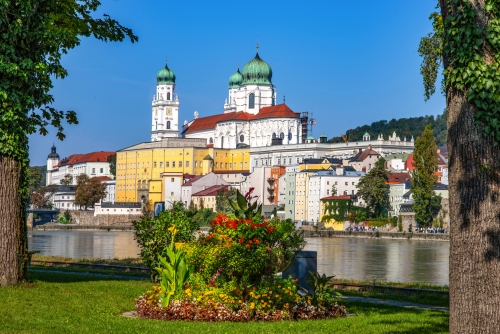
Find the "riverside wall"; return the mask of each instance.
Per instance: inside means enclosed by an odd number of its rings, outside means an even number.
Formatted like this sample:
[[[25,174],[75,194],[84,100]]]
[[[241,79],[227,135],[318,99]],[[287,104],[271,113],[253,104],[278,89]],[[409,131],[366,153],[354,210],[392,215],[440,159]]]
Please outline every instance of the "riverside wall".
[[[345,231],[337,231],[329,229],[309,229],[304,231],[304,237],[350,238],[371,238],[394,239],[401,239],[428,240],[445,241],[449,241],[449,234],[445,233],[431,233],[397,232],[367,232]]]
[[[114,214],[100,215],[94,216],[94,211],[71,211],[72,219],[72,224],[83,226],[116,226],[131,225],[133,220],[138,220],[140,217],[140,215],[134,214]]]

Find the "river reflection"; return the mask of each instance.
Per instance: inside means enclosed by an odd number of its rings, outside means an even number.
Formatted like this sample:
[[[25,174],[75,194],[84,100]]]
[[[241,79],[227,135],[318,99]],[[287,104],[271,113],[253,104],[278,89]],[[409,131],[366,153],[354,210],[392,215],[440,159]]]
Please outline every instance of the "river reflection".
[[[350,238],[307,238],[306,250],[313,250],[318,252],[318,272],[333,275],[339,278],[373,281],[417,282],[444,285],[449,285],[448,274],[449,243],[441,241],[430,241]],[[135,258],[139,256],[140,250],[130,231],[32,231],[28,235],[29,249],[34,250],[40,250],[41,254],[77,258]]]
[[[133,237],[133,232],[127,231],[33,231],[28,234],[29,250],[38,250],[44,255],[50,255],[74,258],[100,258],[104,259],[123,258],[135,258],[139,257],[140,250],[136,242]]]
[[[304,249],[318,251],[318,272],[334,275],[338,278],[372,281],[415,282],[443,285],[449,285],[449,242],[436,241],[378,239],[344,238],[306,238],[307,244]]]

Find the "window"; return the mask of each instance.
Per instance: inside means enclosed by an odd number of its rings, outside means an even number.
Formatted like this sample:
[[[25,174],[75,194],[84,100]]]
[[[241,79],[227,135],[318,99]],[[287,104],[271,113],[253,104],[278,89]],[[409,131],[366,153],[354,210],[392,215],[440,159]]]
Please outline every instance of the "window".
[[[273,133],[272,135],[272,139],[276,139],[277,137],[276,133]]]
[[[170,92],[168,92],[167,95],[167,100],[170,100],[171,94],[170,96]]]
[[[104,173],[104,168],[100,168],[100,172],[101,174]]]
[[[355,182],[352,182],[352,185],[355,185]]]
[[[240,142],[243,143],[244,141],[244,135],[240,135]]]
[[[209,140],[209,144],[213,144],[213,139],[212,136]]]
[[[348,184],[348,182],[345,182],[346,187]]]
[[[169,129],[170,129],[171,125],[170,126],[170,121],[167,121],[167,123],[166,128]]]
[[[221,148],[225,147],[224,146],[224,136],[221,136]]]
[[[61,203],[61,207],[64,207],[64,203]]]
[[[330,181],[327,181],[326,184],[329,185],[330,183]]]
[[[249,109],[254,109],[255,107],[255,94],[253,93],[252,92],[249,96]]]
[[[160,162],[159,165],[160,168],[164,167],[163,166],[163,162]]]
[[[176,179],[172,178],[171,177],[171,182],[176,182],[174,180]]]
[[[153,167],[156,168],[157,167],[157,163],[156,160],[153,164]]]
[[[195,163],[194,167],[196,168],[198,164],[197,165],[197,161],[195,161]]]
[[[168,168],[169,168],[169,162],[165,162],[165,167]]]
[[[179,161],[179,167],[182,167],[182,161]]]
[[[171,196],[174,196],[174,192],[171,192]]]
[[[175,161],[172,162],[172,167],[175,168]]]
[[[185,167],[189,167],[189,161],[186,161],[185,163]]]
[[[338,185],[338,181],[335,181],[335,185]]]
[[[283,132],[281,132],[280,135],[280,139],[284,139],[285,136]]]
[[[281,162],[280,158],[277,159],[277,164],[279,165]]]
[[[92,174],[95,174],[95,168],[92,168]]]

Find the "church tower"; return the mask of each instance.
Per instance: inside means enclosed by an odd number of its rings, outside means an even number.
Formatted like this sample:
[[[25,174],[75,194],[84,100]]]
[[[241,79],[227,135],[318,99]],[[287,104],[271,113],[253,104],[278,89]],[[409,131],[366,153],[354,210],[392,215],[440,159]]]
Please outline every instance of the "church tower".
[[[167,65],[157,73],[157,87],[155,96],[152,103],[152,122],[151,141],[159,141],[165,137],[178,137],[179,129],[178,121],[180,104],[177,94],[175,94],[175,83],[176,77],[174,72]]]
[[[52,182],[52,171],[55,166],[59,164],[60,158],[57,152],[56,153],[56,148],[54,144],[51,148],[51,153],[48,155],[47,160],[47,166],[46,181],[46,185],[50,185]]]

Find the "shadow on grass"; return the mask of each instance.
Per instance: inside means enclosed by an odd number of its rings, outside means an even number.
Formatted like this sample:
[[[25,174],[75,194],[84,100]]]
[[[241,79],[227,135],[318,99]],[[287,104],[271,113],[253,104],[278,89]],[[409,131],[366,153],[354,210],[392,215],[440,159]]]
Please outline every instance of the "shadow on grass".
[[[423,310],[422,309],[399,307],[358,302],[346,302],[341,303],[347,307],[348,313],[355,313],[357,317],[371,317],[370,324],[375,325],[384,325],[385,328],[384,333],[401,333],[401,332],[413,334],[430,333],[447,333],[449,325],[449,315],[447,312]],[[402,312],[408,315],[412,317],[401,317]],[[392,315],[397,316],[397,318],[389,319]]]
[[[117,275],[115,276],[108,274],[80,273],[74,273],[68,272],[47,270],[46,272],[40,272],[28,271],[28,281],[31,283],[35,283],[39,281],[51,283],[69,283],[84,282],[107,281],[123,281],[132,280],[142,282],[148,282],[148,280],[136,280],[130,277]]]

